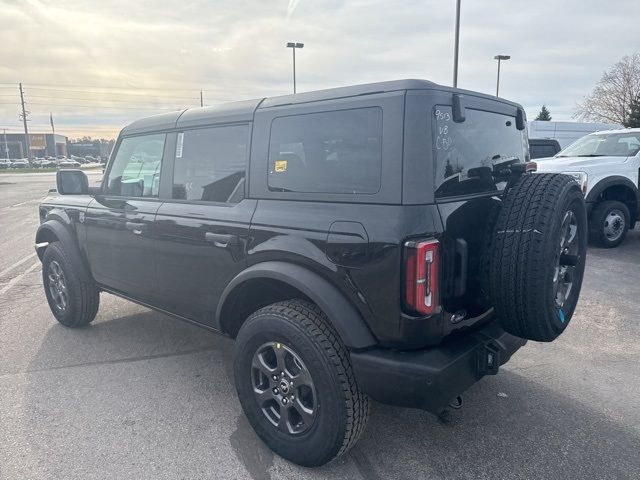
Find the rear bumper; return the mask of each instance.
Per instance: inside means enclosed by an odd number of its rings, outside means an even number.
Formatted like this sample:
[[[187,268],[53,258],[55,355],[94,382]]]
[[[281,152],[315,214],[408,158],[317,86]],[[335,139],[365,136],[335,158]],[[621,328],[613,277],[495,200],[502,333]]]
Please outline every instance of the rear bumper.
[[[351,353],[351,361],[359,387],[374,400],[391,405],[422,409],[438,414],[457,396],[461,394],[485,375],[497,373],[499,366],[507,362],[513,353],[526,343],[526,340],[511,335],[503,331],[495,321],[479,330],[450,339],[436,347],[422,350],[405,352],[381,349]]]

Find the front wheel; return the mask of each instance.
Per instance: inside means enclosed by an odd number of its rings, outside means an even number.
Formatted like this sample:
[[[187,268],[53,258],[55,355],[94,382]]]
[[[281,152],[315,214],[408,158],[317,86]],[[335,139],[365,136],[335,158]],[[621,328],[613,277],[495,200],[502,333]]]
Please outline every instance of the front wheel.
[[[81,276],[76,263],[79,260],[71,258],[63,246],[58,242],[54,242],[47,247],[42,259],[42,276],[44,289],[49,306],[56,319],[62,324],[68,327],[80,327],[88,325],[95,317],[99,306],[99,291],[93,282],[84,280]]]
[[[369,409],[368,398],[360,392],[354,378],[347,351],[323,312],[315,305],[300,299],[269,305],[256,312],[245,323],[237,336],[234,364],[235,383],[241,404],[250,423],[260,438],[274,451],[284,458],[303,466],[319,466],[344,453],[355,444],[366,424]]]
[[[589,220],[589,240],[594,245],[606,248],[612,248],[621,244],[624,240],[629,229],[630,221],[630,213],[628,208],[623,202],[610,200],[601,202],[595,206]]]

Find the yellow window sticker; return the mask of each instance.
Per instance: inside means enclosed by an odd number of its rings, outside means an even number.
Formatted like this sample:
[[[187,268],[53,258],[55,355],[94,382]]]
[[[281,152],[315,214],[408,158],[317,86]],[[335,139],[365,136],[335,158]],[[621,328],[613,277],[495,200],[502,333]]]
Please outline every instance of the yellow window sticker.
[[[285,172],[287,169],[287,160],[276,160],[275,163],[275,172]]]

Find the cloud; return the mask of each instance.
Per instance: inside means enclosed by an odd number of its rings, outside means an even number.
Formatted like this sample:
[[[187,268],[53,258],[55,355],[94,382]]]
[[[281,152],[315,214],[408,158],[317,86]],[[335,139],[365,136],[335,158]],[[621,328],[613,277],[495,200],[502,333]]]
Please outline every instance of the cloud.
[[[0,1],[0,41],[4,47],[0,75],[0,125],[19,130],[17,82],[24,83],[34,131],[46,129],[49,110],[54,112],[60,133],[115,134],[122,125],[148,114],[199,104],[199,91],[204,90],[205,103],[285,94],[291,91],[291,52],[284,47],[288,41],[305,42],[305,48],[296,55],[298,87],[300,91],[399,78],[424,78],[447,85],[452,79],[454,3],[437,0],[408,0],[401,2],[374,0],[277,1],[253,0],[186,1],[154,0],[91,2],[87,0],[27,1]],[[496,64],[492,57],[499,52],[513,56],[503,64],[500,95],[523,104],[532,117],[545,102],[556,120],[569,119],[576,102],[589,92],[604,70],[640,45],[640,34],[636,24],[640,14],[640,1],[618,0],[614,8],[594,0],[516,2],[504,0],[462,1],[459,86],[488,93],[495,92]]]

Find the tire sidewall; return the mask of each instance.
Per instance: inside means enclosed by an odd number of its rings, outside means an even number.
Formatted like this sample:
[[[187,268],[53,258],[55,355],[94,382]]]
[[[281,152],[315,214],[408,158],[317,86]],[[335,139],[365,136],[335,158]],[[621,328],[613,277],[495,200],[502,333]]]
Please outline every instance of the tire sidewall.
[[[236,387],[241,404],[246,415],[257,434],[272,449],[281,456],[302,465],[309,466],[319,465],[334,457],[340,448],[346,429],[347,414],[344,394],[340,386],[340,381],[335,372],[335,367],[327,357],[325,350],[317,345],[309,335],[296,323],[285,315],[258,312],[248,320],[242,328],[237,338],[234,359],[234,371]],[[279,342],[294,350],[299,355],[312,377],[316,393],[317,411],[315,421],[310,429],[300,434],[292,435],[280,431],[267,420],[260,408],[254,396],[250,373],[253,356],[260,347],[269,342]]]
[[[79,307],[78,304],[78,291],[80,287],[76,277],[72,273],[72,269],[64,252],[58,244],[54,243],[47,247],[42,259],[42,275],[44,291],[50,308],[56,319],[62,324],[66,326],[74,326],[75,321]],[[55,261],[59,264],[64,276],[67,287],[68,299],[69,299],[67,307],[64,312],[58,310],[52,297],[49,288],[49,281],[48,277],[50,264]]]
[[[559,261],[560,253],[558,246],[562,225],[566,212],[570,210],[574,213],[578,224],[578,254],[580,258],[573,272],[573,286],[569,296],[561,309],[555,304],[554,286],[550,281],[547,291],[547,317],[551,319],[551,327],[558,336],[565,330],[570,322],[578,302],[580,292],[586,264],[587,242],[587,218],[582,193],[570,183],[567,187],[568,191],[561,194],[557,210],[563,213],[555,217],[551,236],[555,241],[547,242],[547,250],[545,254],[549,267],[546,273],[547,278],[553,278],[555,268]]]

